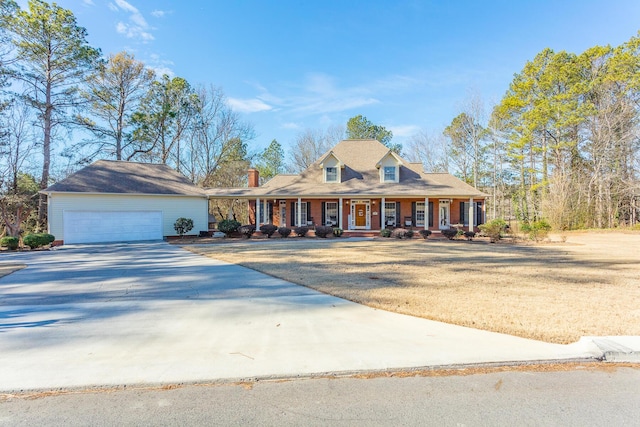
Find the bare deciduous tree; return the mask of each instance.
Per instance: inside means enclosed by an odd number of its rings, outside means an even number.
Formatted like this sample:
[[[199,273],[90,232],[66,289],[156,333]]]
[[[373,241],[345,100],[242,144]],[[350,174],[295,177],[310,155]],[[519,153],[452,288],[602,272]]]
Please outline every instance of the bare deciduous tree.
[[[291,149],[292,164],[291,168],[293,172],[300,172],[304,170],[317,160],[326,152],[344,138],[344,127],[340,126],[331,126],[326,131],[318,130],[308,129],[298,135]]]

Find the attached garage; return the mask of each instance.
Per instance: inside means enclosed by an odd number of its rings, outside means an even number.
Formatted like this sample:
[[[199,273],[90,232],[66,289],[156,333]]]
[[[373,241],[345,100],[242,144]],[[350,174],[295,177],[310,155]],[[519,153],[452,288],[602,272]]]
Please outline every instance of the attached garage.
[[[65,243],[69,244],[157,240],[177,234],[172,226],[179,217],[192,218],[195,227],[188,233],[197,235],[201,230],[208,230],[208,199],[204,191],[191,183],[187,178],[165,165],[100,160],[42,191],[48,197],[48,223],[49,233],[54,235],[58,244]]]
[[[77,243],[85,243],[131,241],[158,240],[163,238],[162,225],[162,211],[63,211],[64,233],[64,242],[68,244]]]

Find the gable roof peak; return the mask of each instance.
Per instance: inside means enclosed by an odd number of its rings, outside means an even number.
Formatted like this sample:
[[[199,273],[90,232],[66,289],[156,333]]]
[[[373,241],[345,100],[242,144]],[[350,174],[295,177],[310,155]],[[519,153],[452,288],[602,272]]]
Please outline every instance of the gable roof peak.
[[[402,166],[404,162],[402,158],[396,153],[389,149],[385,155],[376,163],[376,168],[380,168],[382,166],[382,162],[389,156],[393,157],[399,166]]]
[[[318,161],[320,168],[324,168],[324,163],[331,157],[332,157],[336,160],[338,165],[341,169],[345,167],[345,163],[341,161],[341,159],[335,154],[333,150],[330,150],[329,152]]]

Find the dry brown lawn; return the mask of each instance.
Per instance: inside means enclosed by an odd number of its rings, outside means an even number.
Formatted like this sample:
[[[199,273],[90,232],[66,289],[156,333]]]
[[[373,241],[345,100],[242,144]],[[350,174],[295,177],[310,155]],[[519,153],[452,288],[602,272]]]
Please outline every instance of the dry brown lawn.
[[[242,265],[326,293],[377,308],[439,321],[557,343],[569,343],[589,335],[640,335],[640,233],[569,233],[565,243],[558,241],[538,244],[492,244],[482,241],[411,240],[379,239],[364,241],[345,239],[304,239],[296,238],[255,241],[239,241],[186,247],[192,251],[222,260]]]

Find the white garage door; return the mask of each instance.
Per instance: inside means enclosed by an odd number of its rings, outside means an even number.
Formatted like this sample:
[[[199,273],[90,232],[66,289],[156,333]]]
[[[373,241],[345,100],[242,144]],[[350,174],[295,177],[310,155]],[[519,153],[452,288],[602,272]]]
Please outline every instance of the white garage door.
[[[163,238],[162,231],[162,211],[64,211],[63,215],[64,227],[64,240],[65,244],[80,243],[92,243],[126,241],[157,240]]]

